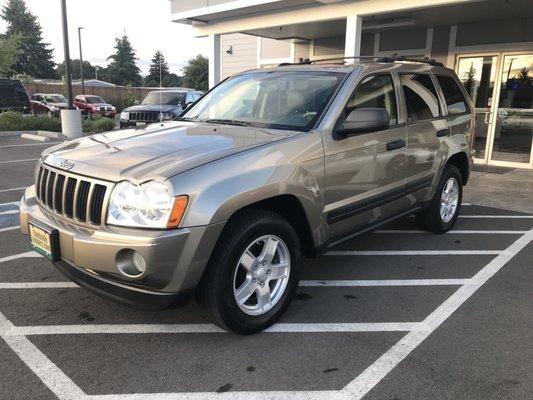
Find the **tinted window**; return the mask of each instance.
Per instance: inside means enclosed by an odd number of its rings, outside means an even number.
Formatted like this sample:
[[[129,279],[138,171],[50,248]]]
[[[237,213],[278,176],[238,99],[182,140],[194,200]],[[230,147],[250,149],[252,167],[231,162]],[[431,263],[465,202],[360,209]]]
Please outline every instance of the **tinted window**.
[[[466,101],[457,83],[452,77],[439,75],[437,79],[440,85],[445,98],[449,114],[451,115],[464,113],[468,110]]]
[[[410,74],[408,75],[402,75],[400,77],[403,89],[407,111],[407,121],[409,122],[425,120],[440,116],[438,97],[434,86],[429,75],[421,74]]]
[[[390,120],[390,126],[397,124],[397,109],[395,93],[391,75],[377,75],[367,77],[361,82],[346,105],[345,116],[355,109],[362,108],[385,108],[389,114]]]

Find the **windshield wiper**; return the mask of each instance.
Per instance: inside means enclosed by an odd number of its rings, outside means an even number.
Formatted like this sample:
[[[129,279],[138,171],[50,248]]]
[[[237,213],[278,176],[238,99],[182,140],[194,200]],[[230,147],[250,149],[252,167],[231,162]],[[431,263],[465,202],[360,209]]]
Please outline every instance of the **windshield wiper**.
[[[243,121],[230,119],[207,119],[203,120],[199,120],[202,122],[231,125],[242,126],[249,126],[252,124],[251,123]]]

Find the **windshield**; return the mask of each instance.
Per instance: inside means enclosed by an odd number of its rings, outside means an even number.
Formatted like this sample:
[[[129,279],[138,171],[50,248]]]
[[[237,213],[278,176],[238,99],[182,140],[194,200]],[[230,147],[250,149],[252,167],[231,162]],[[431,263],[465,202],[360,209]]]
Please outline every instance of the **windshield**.
[[[67,103],[67,99],[61,95],[46,95],[45,97],[45,101],[49,103]]]
[[[87,103],[92,104],[97,104],[106,103],[101,97],[97,96],[86,96],[85,98]]]
[[[178,105],[182,104],[185,97],[185,93],[179,92],[169,92],[161,91],[163,92],[155,91],[147,94],[147,96],[142,100],[141,105]]]
[[[0,86],[0,105],[4,106],[23,105],[27,105],[29,102],[28,96],[23,89],[11,86]]]
[[[186,118],[239,125],[246,125],[278,129],[309,131],[323,111],[329,100],[340,83],[345,78],[345,73],[339,73],[312,71],[298,72],[273,71],[252,73],[237,76],[222,83],[206,95],[182,117]]]

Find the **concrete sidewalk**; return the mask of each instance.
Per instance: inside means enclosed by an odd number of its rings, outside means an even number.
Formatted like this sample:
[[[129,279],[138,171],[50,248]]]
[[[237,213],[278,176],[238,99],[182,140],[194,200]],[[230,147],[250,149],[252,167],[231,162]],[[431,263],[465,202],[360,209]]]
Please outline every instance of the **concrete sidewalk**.
[[[470,179],[464,191],[464,201],[474,204],[489,206],[522,212],[533,213],[533,170],[483,166],[476,165],[473,169]]]

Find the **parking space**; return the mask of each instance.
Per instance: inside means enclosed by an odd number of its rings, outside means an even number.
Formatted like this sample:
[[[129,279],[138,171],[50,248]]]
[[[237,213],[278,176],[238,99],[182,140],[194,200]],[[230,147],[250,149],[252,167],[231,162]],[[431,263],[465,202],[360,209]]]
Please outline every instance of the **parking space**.
[[[531,215],[466,204],[453,231],[440,236],[419,231],[413,218],[404,218],[378,231],[346,241],[319,258],[304,261],[301,284],[288,311],[278,323],[264,333],[245,337],[223,332],[211,324],[194,300],[184,308],[150,312],[132,309],[98,297],[66,280],[48,261],[32,252],[27,239],[19,233],[15,203],[23,192],[16,188],[31,184],[34,162],[20,160],[36,158],[44,146],[10,138],[0,140],[0,160],[14,161],[0,164],[0,331],[0,364],[7,366],[0,376],[0,399],[213,399],[433,399],[529,399],[533,386],[526,378],[533,354],[527,343],[533,326],[530,314],[533,247],[533,219]]]

